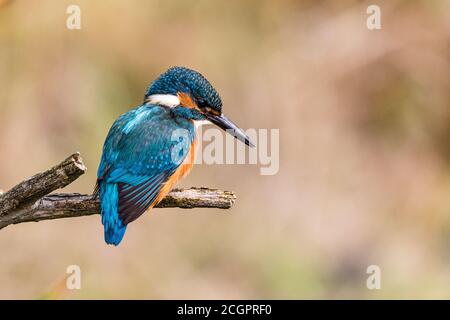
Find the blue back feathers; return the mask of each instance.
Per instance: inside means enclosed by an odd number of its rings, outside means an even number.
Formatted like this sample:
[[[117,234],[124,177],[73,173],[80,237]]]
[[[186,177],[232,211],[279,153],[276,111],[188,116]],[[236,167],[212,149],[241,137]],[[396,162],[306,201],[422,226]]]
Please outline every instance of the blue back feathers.
[[[143,105],[124,114],[115,121],[109,132],[104,145],[101,162],[98,171],[98,178],[97,182],[101,206],[102,221],[105,233],[105,241],[109,244],[118,245],[123,237],[128,223],[132,222],[145,212],[149,206],[153,203],[162,187],[183,161],[188,153],[195,134],[195,130],[192,122],[184,117],[176,114],[169,108],[156,105]]]
[[[108,244],[118,245],[123,238],[127,225],[145,212],[155,201],[163,186],[184,160],[189,152],[195,133],[195,129],[192,120],[200,120],[205,118],[204,114],[193,108],[185,108],[181,106],[176,106],[172,108],[151,104],[144,104],[119,117],[114,123],[109,132],[103,147],[102,157],[98,170],[96,191],[100,198],[102,221],[104,226],[105,240]],[[150,95],[157,95],[187,93],[201,109],[209,107],[220,114],[222,110],[222,102],[219,95],[210,83],[198,72],[182,67],[173,67],[158,77],[148,88],[145,95],[145,102]]]

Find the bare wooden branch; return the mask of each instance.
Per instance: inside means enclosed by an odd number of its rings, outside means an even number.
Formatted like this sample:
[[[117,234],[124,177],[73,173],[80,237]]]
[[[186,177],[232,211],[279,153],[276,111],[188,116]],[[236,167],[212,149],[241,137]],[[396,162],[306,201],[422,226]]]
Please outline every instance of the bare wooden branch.
[[[0,229],[12,224],[36,221],[84,216],[88,215],[99,214],[99,200],[91,195],[86,195],[74,193],[46,195],[69,184],[85,172],[86,168],[79,154],[77,153],[68,158],[58,165],[42,173],[37,174],[30,178],[20,183],[4,194],[0,194]],[[204,188],[192,188],[188,189],[174,189],[155,207],[160,208],[211,208],[230,209],[236,198],[234,192]]]
[[[62,188],[71,183],[81,175],[85,173],[87,169],[82,160],[79,153],[75,153],[59,164],[46,171],[33,176],[20,183],[7,192],[0,196],[0,219],[8,212],[34,203],[39,199],[57,189]]]
[[[74,193],[66,194],[54,194],[43,197],[34,204],[12,212],[4,217],[0,219],[0,229],[12,224],[34,221],[75,217],[99,214],[99,200],[91,195],[86,195]],[[175,207],[182,208],[211,208],[230,209],[236,198],[233,192],[217,190],[205,188],[192,188],[188,189],[173,189],[155,208],[171,208]]]

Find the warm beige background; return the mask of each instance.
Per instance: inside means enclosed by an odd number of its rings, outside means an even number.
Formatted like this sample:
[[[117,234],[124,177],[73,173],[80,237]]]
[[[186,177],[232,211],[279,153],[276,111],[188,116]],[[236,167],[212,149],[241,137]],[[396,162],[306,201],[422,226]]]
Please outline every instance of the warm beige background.
[[[161,209],[132,223],[120,248],[105,246],[99,216],[12,226],[0,231],[0,298],[422,298],[450,298],[450,1],[258,1],[95,1],[0,1],[0,187],[5,190],[24,178],[46,168],[78,149],[90,170],[66,190],[88,193],[92,190],[103,140],[115,117],[141,102],[146,85],[170,65],[185,65],[203,72],[220,91],[228,116],[245,128],[280,128],[280,172],[274,176],[260,176],[257,165],[197,166],[182,186],[207,186],[235,190],[239,198],[232,211]],[[67,265],[78,264],[82,269],[82,290],[68,293],[61,288]],[[382,31],[368,31],[366,27],[366,6],[377,2],[382,7]],[[65,28],[66,6],[73,3],[82,6],[82,29],[74,32]],[[382,291],[368,291],[365,286],[367,265],[376,264],[382,268]]]

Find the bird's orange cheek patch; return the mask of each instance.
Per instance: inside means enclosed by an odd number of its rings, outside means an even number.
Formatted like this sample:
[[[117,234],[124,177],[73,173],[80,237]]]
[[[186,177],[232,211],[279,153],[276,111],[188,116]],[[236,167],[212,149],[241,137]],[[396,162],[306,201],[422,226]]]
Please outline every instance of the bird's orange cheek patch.
[[[189,94],[181,92],[178,92],[177,95],[180,101],[180,105],[190,108],[197,108],[197,107],[196,103],[192,100]]]

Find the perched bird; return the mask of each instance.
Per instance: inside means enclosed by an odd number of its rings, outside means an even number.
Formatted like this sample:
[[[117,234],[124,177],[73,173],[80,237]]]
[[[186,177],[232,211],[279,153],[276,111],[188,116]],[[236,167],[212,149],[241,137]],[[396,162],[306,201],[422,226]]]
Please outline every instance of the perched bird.
[[[121,242],[128,224],[135,220],[162,200],[175,184],[191,170],[194,163],[196,150],[196,129],[200,123],[210,122],[225,130],[249,146],[253,146],[246,135],[222,113],[222,102],[220,96],[206,78],[196,71],[182,67],[172,67],[162,74],[147,88],[142,105],[125,113],[116,120],[110,129],[104,144],[94,194],[99,196],[105,241],[109,244],[117,245]]]

